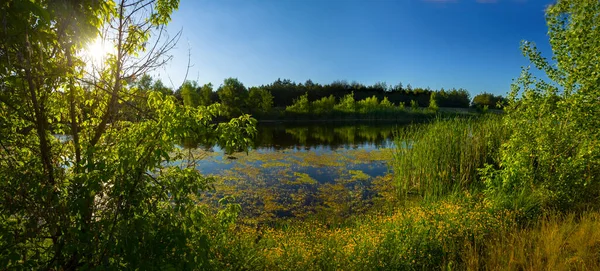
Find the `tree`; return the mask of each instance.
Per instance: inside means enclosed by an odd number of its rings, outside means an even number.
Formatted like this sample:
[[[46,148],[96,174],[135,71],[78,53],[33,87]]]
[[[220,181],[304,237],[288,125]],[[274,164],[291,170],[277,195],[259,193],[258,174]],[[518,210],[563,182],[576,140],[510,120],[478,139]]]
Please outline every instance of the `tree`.
[[[504,98],[500,95],[497,96],[486,92],[485,92],[475,96],[473,99],[472,106],[476,108],[484,108],[482,107],[486,106],[489,108],[502,108],[504,103]]]
[[[210,105],[213,103],[212,99],[213,89],[213,85],[210,83],[206,84],[204,84],[199,90],[199,105],[206,106]]]
[[[436,112],[440,109],[439,108],[436,98],[436,92],[431,92],[429,104],[429,106],[428,108],[433,111],[437,111]]]
[[[222,124],[213,122],[221,110],[217,105],[202,110],[177,106],[174,98],[155,91],[149,91],[147,101],[148,111],[137,111],[145,116],[136,122],[124,120],[125,108],[134,108],[136,87],[133,78],[138,78],[170,59],[166,54],[176,40],[155,38],[156,43],[149,43],[151,36],[165,37],[164,25],[169,22],[171,12],[178,7],[178,1],[169,0],[101,1],[10,1],[0,5],[0,21],[4,22],[0,48],[0,148],[0,265],[7,269],[64,270],[89,269],[181,269],[202,268],[208,263],[209,239],[205,231],[207,214],[198,207],[196,200],[201,191],[209,188],[211,179],[203,177],[190,165],[171,163],[183,155],[174,144],[191,134],[214,139],[224,146],[249,146],[249,136],[255,133],[254,120],[245,115]],[[99,68],[88,69],[80,53],[99,31],[115,48]],[[54,134],[68,135],[67,140],[59,140]],[[232,211],[222,213],[224,218],[236,213]]]
[[[300,114],[307,114],[311,112],[310,102],[309,102],[308,98],[308,94],[304,94],[294,101],[294,103],[290,106],[286,107],[286,111],[289,112]]]
[[[183,103],[185,106],[192,107],[197,107],[200,103],[200,96],[198,92],[198,87],[196,82],[194,81],[189,81],[189,80],[184,82],[184,83],[181,87],[181,95],[183,99]]]
[[[357,102],[357,105],[359,112],[364,113],[368,113],[373,111],[377,109],[379,105],[379,101],[375,95],[374,96],[366,98]]]
[[[351,93],[346,95],[341,99],[339,103],[334,106],[334,109],[339,111],[348,113],[352,113],[356,112],[356,103],[354,98],[354,94],[353,92]]]
[[[600,47],[600,21],[596,19],[600,14],[600,2],[593,0],[560,0],[546,9],[546,19],[549,29],[548,33],[555,63],[550,62],[542,56],[533,43],[522,42],[522,51],[537,68],[545,72],[550,82],[534,77],[527,68],[523,69],[521,76],[515,82],[509,95],[505,118],[506,128],[512,132],[510,139],[503,146],[500,161],[501,168],[497,171],[489,167],[485,169],[488,196],[506,199],[500,202],[513,207],[535,210],[541,207],[565,209],[576,206],[581,203],[597,200],[600,189],[600,117],[600,89],[597,84],[600,80],[600,56],[597,52]],[[515,202],[520,204],[514,207]]]
[[[155,83],[152,86],[152,90],[159,92],[164,95],[172,95],[174,94],[172,90],[164,85],[160,79],[157,80],[153,82]]]
[[[246,108],[246,103],[249,93],[245,86],[236,78],[227,78],[217,92],[224,108],[227,116],[237,116],[244,112]]]
[[[248,105],[251,112],[256,113],[262,114],[267,113],[271,110],[273,103],[273,97],[270,92],[262,88],[251,87],[249,92]]]
[[[312,103],[313,112],[318,115],[323,115],[332,113],[333,110],[336,103],[336,98],[332,95],[328,96],[330,97],[324,97],[320,99],[313,102]]]

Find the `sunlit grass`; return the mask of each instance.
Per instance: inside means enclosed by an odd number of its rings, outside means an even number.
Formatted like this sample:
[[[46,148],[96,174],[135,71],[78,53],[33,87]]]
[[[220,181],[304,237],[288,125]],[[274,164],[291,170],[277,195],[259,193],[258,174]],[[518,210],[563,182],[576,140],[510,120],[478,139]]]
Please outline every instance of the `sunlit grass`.
[[[453,192],[461,191],[481,185],[476,182],[478,178],[477,169],[482,167],[485,163],[496,164],[501,143],[507,138],[508,132],[503,126],[499,116],[489,116],[476,119],[460,119],[440,120],[429,124],[407,127],[399,131],[396,138],[396,150],[394,154],[394,171],[396,181],[404,194],[413,193],[426,197],[433,198],[441,197]]]
[[[238,226],[235,232],[222,248],[225,252],[219,261],[233,269],[240,268],[278,270],[373,270],[381,269],[396,270],[431,268],[461,263],[461,249],[465,242],[482,243],[485,238],[511,226],[515,214],[507,212],[489,212],[482,206],[466,200],[464,201],[444,201],[436,204],[399,209],[390,214],[373,213],[344,224],[332,225],[315,219],[302,222],[291,223],[277,228],[249,226]],[[228,247],[242,248],[251,254],[243,253],[255,261],[247,259],[235,259],[227,257]]]

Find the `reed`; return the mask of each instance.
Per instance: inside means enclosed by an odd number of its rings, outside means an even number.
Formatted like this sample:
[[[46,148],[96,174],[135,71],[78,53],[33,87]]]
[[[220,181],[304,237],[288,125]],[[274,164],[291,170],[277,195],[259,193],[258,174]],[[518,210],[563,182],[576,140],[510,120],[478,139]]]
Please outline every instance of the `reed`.
[[[456,118],[444,120],[440,119],[427,125],[411,125],[398,131],[395,139],[396,145],[393,165],[396,182],[404,195],[417,194],[426,198],[437,198],[447,195],[452,192],[468,190],[480,186],[478,181],[477,170],[485,164],[496,164],[502,142],[507,138],[509,133],[502,124],[500,116],[488,115],[477,118]]]

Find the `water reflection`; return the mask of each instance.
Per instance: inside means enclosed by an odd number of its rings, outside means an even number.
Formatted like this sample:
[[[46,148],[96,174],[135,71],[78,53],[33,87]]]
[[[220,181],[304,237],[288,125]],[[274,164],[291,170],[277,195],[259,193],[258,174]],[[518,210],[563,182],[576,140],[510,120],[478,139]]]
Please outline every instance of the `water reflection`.
[[[368,124],[334,123],[294,124],[268,123],[270,124],[259,124],[257,128],[258,132],[253,145],[254,150],[267,149],[275,150],[290,149],[303,149],[310,150],[316,148],[325,148],[334,150],[340,148],[359,148],[359,146],[371,145],[376,148],[382,148],[389,147],[394,130],[399,126],[395,124]],[[190,139],[182,141],[182,146],[186,148],[197,148],[214,151],[216,143],[213,141],[197,141]]]
[[[266,220],[284,217],[304,217],[310,214],[333,212],[339,215],[350,215],[372,205],[383,194],[389,194],[391,177],[388,163],[391,159],[392,135],[399,126],[392,124],[347,124],[320,123],[316,124],[260,124],[253,148],[249,153],[236,153],[232,155],[237,159],[228,159],[219,146],[211,142],[183,142],[183,146],[188,148],[192,151],[210,154],[196,164],[196,168],[204,174],[217,177],[216,191],[208,193],[203,201],[214,205],[222,196],[235,196],[243,208],[242,216]]]

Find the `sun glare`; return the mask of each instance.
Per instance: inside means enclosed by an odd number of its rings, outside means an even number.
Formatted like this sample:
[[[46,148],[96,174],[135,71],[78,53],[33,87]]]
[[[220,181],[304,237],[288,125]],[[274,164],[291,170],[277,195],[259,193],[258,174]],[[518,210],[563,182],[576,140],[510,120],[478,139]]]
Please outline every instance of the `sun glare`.
[[[110,42],[104,40],[100,37],[98,37],[89,43],[87,47],[84,51],[84,57],[88,64],[101,65],[103,61],[107,58],[108,54],[109,54],[114,52],[114,48]]]

